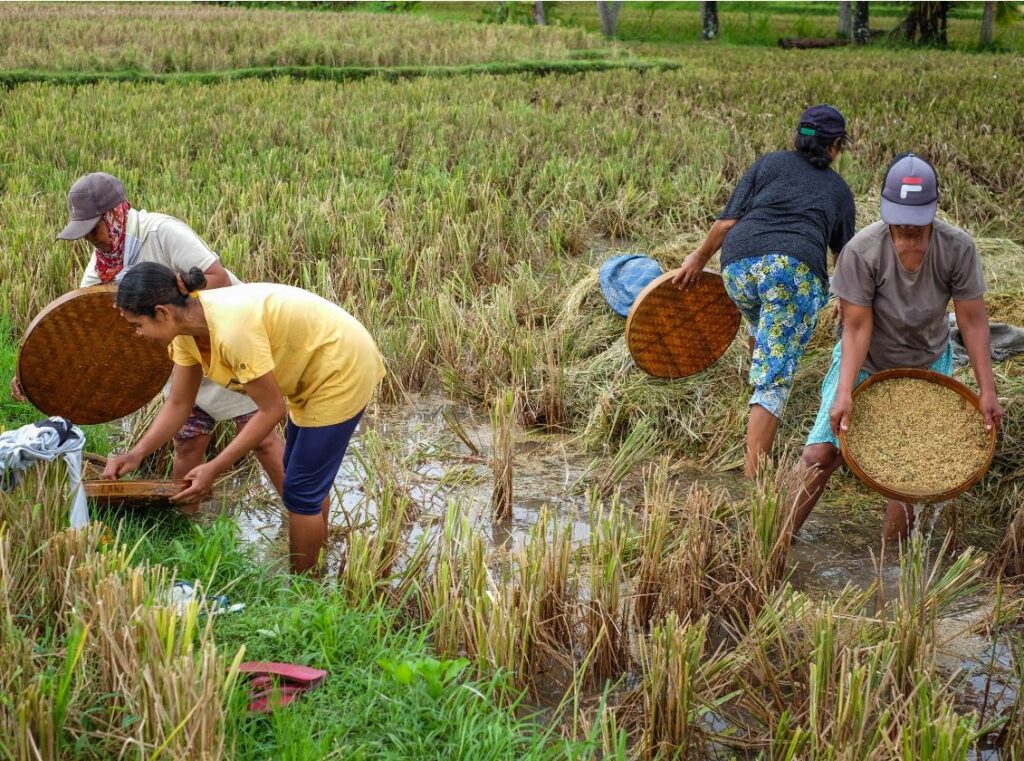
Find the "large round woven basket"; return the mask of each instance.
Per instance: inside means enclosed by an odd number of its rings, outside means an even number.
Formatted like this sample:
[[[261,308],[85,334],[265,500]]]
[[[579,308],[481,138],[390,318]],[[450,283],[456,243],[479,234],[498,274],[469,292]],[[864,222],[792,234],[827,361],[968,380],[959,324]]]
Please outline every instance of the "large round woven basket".
[[[662,378],[681,378],[701,372],[719,359],[734,341],[740,322],[740,313],[726,293],[721,276],[707,269],[697,285],[684,291],[671,282],[679,270],[673,270],[662,275],[653,281],[638,295],[627,318],[626,331],[627,346],[636,364],[651,375]]]
[[[901,492],[885,486],[866,473],[851,454],[847,442],[847,432],[839,431],[840,448],[846,463],[855,476],[872,489],[889,498],[912,504],[928,504],[947,501],[965,492],[976,484],[984,475],[991,465],[994,456],[996,444],[996,431],[994,427],[988,433],[988,454],[981,466],[960,484],[941,492]],[[934,371],[909,368],[897,368],[874,373],[853,391],[852,397],[855,407],[858,396],[874,385],[889,380],[903,378],[911,378],[923,380],[943,386],[954,391],[980,413],[980,400],[970,389],[952,378]]]
[[[73,291],[53,301],[36,316],[27,329],[18,358],[18,375],[26,397],[44,414],[61,416],[77,424],[93,424],[111,421],[136,411],[158,394],[170,374],[172,363],[165,349],[154,342],[138,336],[114,306],[115,285],[102,285]]]
[[[175,506],[169,498],[189,487],[188,481],[178,479],[154,480],[85,480],[83,486],[87,497],[100,505],[136,508],[165,508]]]

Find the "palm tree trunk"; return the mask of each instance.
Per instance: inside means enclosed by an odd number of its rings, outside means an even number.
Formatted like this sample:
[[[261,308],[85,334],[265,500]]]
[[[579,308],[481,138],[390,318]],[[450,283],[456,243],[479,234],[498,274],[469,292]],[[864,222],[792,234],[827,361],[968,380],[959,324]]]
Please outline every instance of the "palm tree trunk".
[[[535,0],[533,11],[533,19],[535,24],[541,26],[547,26],[546,15],[543,0]]]
[[[858,0],[855,4],[855,9],[853,34],[856,45],[866,45],[870,38],[869,23],[869,3],[865,0]]]
[[[950,3],[945,0],[936,1],[932,0],[926,0],[922,2],[910,3],[907,15],[892,33],[910,42],[915,42],[919,45],[936,45],[944,47],[947,43],[947,17]]]
[[[983,4],[983,12],[981,24],[980,38],[979,42],[981,47],[987,47],[991,45],[993,40],[993,36],[995,9],[995,4],[994,0],[986,0]]]
[[[615,0],[610,2],[606,0],[598,0],[597,4],[601,19],[601,27],[603,35],[610,38],[614,36],[617,25],[617,20],[622,4],[622,0]]]
[[[717,39],[719,32],[719,24],[717,8],[717,2],[714,0],[704,0],[700,3],[702,22],[702,40],[708,40]]]
[[[838,4],[839,8],[838,13],[837,36],[842,39],[848,40],[852,38],[853,28],[851,4],[851,0],[841,0]]]

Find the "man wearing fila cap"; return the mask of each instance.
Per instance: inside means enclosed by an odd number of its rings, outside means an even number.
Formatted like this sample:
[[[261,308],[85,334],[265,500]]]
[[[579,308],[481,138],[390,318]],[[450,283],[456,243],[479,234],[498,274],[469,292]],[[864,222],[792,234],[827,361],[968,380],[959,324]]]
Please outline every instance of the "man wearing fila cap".
[[[93,256],[81,280],[81,287],[121,281],[127,271],[139,263],[149,261],[161,263],[185,271],[195,266],[204,272],[209,288],[231,286],[240,282],[189,226],[174,217],[133,208],[119,179],[107,173],[97,172],[83,175],[72,185],[67,198],[70,221],[58,235],[58,239],[70,241],[83,239],[93,247]],[[191,416],[174,437],[173,478],[180,478],[204,462],[215,421],[232,419],[239,431],[254,416],[257,407],[249,397],[228,390],[207,380],[201,387]],[[272,431],[254,452],[276,489],[281,492],[284,476],[284,443],[277,431]],[[11,382],[14,397],[25,400],[16,376]]]
[[[822,384],[822,402],[798,468],[803,487],[796,494],[795,529],[799,529],[820,497],[831,474],[842,462],[837,436],[840,429],[846,431],[853,406],[851,391],[872,373],[898,367],[923,368],[951,375],[952,363],[947,309],[951,299],[980,392],[981,410],[987,428],[998,427],[1003,414],[996,393],[990,357],[989,328],[984,297],[985,285],[973,239],[968,233],[935,217],[938,198],[938,180],[933,167],[924,159],[910,152],[896,157],[887,170],[881,194],[881,220],[859,231],[842,250],[830,287],[840,300],[843,320],[843,337],[833,351],[832,365]],[[890,499],[882,533],[887,539],[903,538],[912,527],[913,514],[907,505]]]

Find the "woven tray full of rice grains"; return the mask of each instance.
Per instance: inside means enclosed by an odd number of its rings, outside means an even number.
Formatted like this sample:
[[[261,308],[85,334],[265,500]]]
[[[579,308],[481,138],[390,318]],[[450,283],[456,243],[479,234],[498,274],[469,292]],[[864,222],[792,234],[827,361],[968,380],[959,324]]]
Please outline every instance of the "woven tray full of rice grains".
[[[853,472],[875,490],[891,498],[920,503],[945,501],[967,490],[979,480],[990,465],[995,447],[995,431],[986,430],[977,397],[967,387],[952,379],[932,371],[897,369],[875,374],[856,389],[849,429],[841,437],[843,456]]]

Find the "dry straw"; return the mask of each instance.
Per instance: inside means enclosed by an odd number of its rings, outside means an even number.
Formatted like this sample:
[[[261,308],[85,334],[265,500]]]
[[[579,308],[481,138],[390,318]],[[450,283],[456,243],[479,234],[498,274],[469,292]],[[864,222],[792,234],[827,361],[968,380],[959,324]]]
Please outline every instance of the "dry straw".
[[[492,407],[491,416],[493,431],[492,450],[491,455],[494,480],[491,503],[493,517],[497,522],[511,519],[513,512],[513,455],[515,439],[514,435],[516,412],[515,396],[511,390],[498,396]]]

